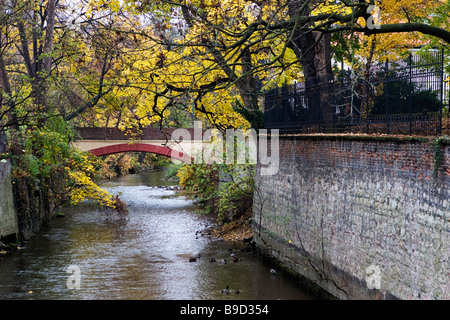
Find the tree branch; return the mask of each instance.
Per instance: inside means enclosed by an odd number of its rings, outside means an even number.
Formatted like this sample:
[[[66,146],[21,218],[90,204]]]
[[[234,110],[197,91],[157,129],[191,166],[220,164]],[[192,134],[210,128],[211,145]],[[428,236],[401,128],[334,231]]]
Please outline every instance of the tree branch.
[[[400,23],[396,24],[390,24],[382,25],[378,28],[361,28],[349,26],[342,26],[325,29],[320,29],[321,32],[328,33],[337,33],[343,31],[351,31],[360,32],[368,35],[390,33],[417,32],[437,37],[450,44],[450,32],[442,28],[432,26],[422,23]]]

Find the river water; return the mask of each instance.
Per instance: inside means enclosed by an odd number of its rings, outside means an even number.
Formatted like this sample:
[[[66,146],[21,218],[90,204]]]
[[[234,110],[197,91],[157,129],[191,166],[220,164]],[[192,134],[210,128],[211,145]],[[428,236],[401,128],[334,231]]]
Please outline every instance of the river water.
[[[268,271],[273,267],[252,252],[247,252],[243,244],[227,242],[201,236],[196,232],[203,230],[213,222],[195,212],[195,204],[167,187],[176,184],[164,180],[164,171],[158,171],[122,176],[101,185],[114,194],[118,194],[128,204],[129,214],[125,221],[106,215],[88,204],[70,208],[65,210],[66,217],[56,219],[31,240],[27,246],[5,257],[0,262],[0,299],[51,299],[66,300],[79,299],[102,300],[110,299],[159,300],[207,300],[230,299],[273,300],[277,299],[304,300],[314,299],[292,279],[278,272],[275,276]],[[230,260],[231,252],[240,259],[236,264]],[[194,262],[190,262],[189,258],[194,255],[201,256]],[[230,290],[228,294],[221,291],[228,286]],[[228,260],[226,264],[218,263],[220,259]],[[212,257],[217,262],[211,262]]]

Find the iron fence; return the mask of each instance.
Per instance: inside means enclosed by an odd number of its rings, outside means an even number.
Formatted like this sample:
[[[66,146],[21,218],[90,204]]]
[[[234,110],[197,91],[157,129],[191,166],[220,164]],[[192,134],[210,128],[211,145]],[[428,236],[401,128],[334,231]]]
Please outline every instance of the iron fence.
[[[278,129],[283,133],[342,133],[347,132],[397,134],[437,135],[450,133],[449,106],[450,84],[444,73],[444,51],[435,51],[425,55],[415,56],[410,54],[404,65],[391,70],[388,61],[383,68],[369,77],[357,76],[350,71],[342,71],[335,77],[321,83],[298,83],[273,89],[265,95],[265,104],[264,121],[266,129]]]

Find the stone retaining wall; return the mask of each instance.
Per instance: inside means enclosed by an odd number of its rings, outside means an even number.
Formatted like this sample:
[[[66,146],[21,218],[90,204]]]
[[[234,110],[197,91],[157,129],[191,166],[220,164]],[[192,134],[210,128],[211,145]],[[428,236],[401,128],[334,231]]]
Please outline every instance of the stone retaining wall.
[[[414,138],[355,136],[280,136],[280,167],[277,175],[260,177],[257,173],[253,217],[253,227],[257,244],[266,254],[275,259],[288,271],[304,276],[339,299],[450,299],[450,141]]]

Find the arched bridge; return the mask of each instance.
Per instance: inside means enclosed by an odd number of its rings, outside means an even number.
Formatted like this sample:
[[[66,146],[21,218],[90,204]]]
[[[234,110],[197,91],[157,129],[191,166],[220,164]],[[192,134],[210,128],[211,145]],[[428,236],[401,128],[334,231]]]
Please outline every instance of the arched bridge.
[[[186,141],[176,141],[172,140],[172,135],[176,128],[167,128],[163,129],[155,128],[144,128],[138,133],[130,131],[123,131],[117,128],[76,128],[79,138],[72,144],[77,148],[84,151],[88,151],[97,156],[103,156],[111,154],[126,152],[147,152],[161,155],[187,163],[192,163],[192,157],[189,153],[192,149],[192,140]],[[194,129],[184,129],[187,130],[194,138]]]

